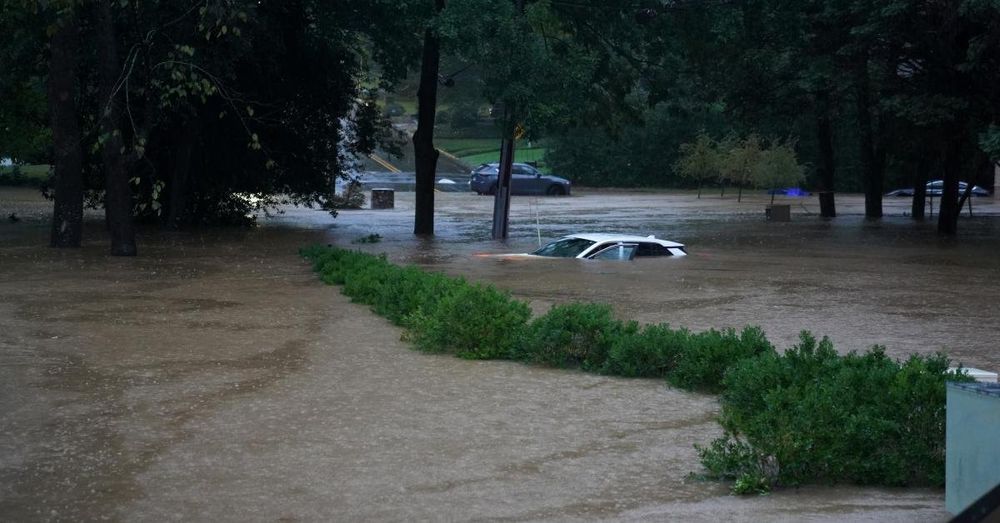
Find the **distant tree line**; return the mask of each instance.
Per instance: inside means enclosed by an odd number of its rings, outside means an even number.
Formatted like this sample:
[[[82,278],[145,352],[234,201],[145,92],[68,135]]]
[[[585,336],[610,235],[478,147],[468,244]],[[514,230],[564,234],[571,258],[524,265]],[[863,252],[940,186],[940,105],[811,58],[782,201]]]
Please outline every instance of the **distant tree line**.
[[[332,178],[350,171],[349,155],[394,145],[393,133],[372,95],[420,68],[424,113],[436,114],[437,85],[457,86],[456,109],[484,103],[498,110],[497,135],[547,139],[550,166],[586,185],[673,185],[687,183],[677,170],[682,144],[695,144],[700,132],[718,142],[729,136],[788,140],[812,190],[864,190],[868,218],[882,216],[881,196],[890,183],[914,186],[913,217],[923,218],[925,181],[944,178],[938,228],[953,235],[961,202],[958,181],[982,182],[999,154],[1000,6],[979,0],[806,0],[791,3],[777,0],[656,2],[651,0],[423,0],[327,2],[316,0],[207,0],[191,3],[109,0],[3,0],[0,12],[0,97],[0,157],[55,165],[53,245],[78,245],[82,205],[104,206],[115,254],[135,253],[133,219],[174,227],[241,220],[254,208],[284,201],[335,208]],[[434,170],[433,130],[419,135],[418,179]],[[419,206],[423,217],[434,211],[432,199]],[[823,203],[823,215],[833,215],[833,198]],[[432,232],[434,221],[423,219],[420,230]],[[435,119],[424,117],[422,127],[433,129]]]
[[[862,190],[866,196],[866,217],[882,216],[881,194],[892,184],[916,187],[912,215],[923,219],[926,180],[940,177],[946,181],[938,227],[942,233],[954,234],[960,204],[969,194],[958,194],[958,180],[991,185],[993,163],[1000,158],[998,126],[1000,66],[1000,5],[976,0],[809,0],[789,2],[775,0],[672,2],[635,9],[627,2],[554,2],[552,6],[633,20],[629,46],[609,34],[605,41],[637,75],[632,98],[639,101],[638,117],[625,126],[608,127],[597,121],[551,136],[550,166],[597,185],[631,183],[672,185],[684,182],[675,171],[680,143],[693,143],[701,131],[717,139],[732,134],[797,138],[797,155],[808,168],[808,186],[819,191]]]

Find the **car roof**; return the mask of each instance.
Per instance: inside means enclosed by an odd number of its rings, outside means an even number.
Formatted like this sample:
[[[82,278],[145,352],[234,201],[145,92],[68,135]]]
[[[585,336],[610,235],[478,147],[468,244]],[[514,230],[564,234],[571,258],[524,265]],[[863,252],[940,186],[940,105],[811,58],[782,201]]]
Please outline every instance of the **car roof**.
[[[575,238],[598,242],[616,241],[629,242],[649,242],[656,243],[664,247],[684,247],[684,244],[666,240],[658,239],[651,235],[647,236],[608,233],[576,233],[562,237],[565,238]]]
[[[477,168],[488,167],[499,167],[499,162],[492,162],[490,163],[484,163],[480,164]],[[525,163],[519,162],[515,162],[511,164],[513,165],[529,167],[533,167],[532,165]]]

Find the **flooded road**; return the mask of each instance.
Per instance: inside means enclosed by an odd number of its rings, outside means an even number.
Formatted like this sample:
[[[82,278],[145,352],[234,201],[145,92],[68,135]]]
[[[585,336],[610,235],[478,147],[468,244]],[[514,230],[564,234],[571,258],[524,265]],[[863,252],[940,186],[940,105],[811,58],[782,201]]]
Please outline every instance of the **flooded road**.
[[[472,362],[414,352],[400,341],[400,331],[319,282],[294,251],[315,241],[355,247],[474,280],[493,282],[543,310],[554,303],[578,300],[610,302],[622,317],[699,329],[758,323],[782,347],[802,328],[829,335],[843,351],[882,342],[894,356],[945,349],[966,364],[996,370],[998,241],[996,217],[962,219],[964,234],[958,241],[938,241],[931,225],[916,227],[900,216],[872,225],[851,214],[851,201],[837,201],[845,216],[829,223],[810,215],[807,201],[787,224],[761,222],[763,201],[696,201],[692,195],[605,192],[558,199],[517,199],[512,209],[512,239],[504,246],[488,241],[490,200],[466,194],[439,194],[436,238],[412,238],[412,194],[397,193],[395,211],[345,211],[335,221],[318,211],[292,210],[252,231],[218,230],[186,234],[144,231],[137,259],[110,259],[99,222],[89,222],[83,249],[61,252],[47,248],[43,206],[19,192],[0,189],[0,211],[16,207],[22,222],[0,224],[0,510],[4,520],[519,520],[945,521],[942,490],[809,487],[752,498],[731,497],[723,485],[690,477],[700,469],[693,446],[718,435],[715,397],[674,390],[655,380],[626,380],[498,362]],[[689,244],[690,257],[629,263],[586,263],[569,260],[506,261],[472,256],[479,252],[524,252],[543,239],[581,230],[650,233]],[[384,238],[377,244],[350,243],[372,232]],[[977,215],[999,210],[977,201]]]
[[[942,351],[967,366],[1000,370],[1000,352],[996,348],[1000,327],[1000,201],[976,199],[973,218],[962,215],[959,239],[938,238],[934,221],[916,224],[902,213],[909,210],[909,199],[886,199],[886,219],[868,223],[863,217],[863,198],[855,195],[839,196],[837,220],[820,220],[815,198],[792,199],[793,222],[766,222],[762,216],[767,197],[752,195],[738,205],[734,197],[679,195],[601,192],[570,198],[520,198],[512,208],[511,239],[503,246],[489,241],[491,198],[439,193],[438,237],[433,242],[416,240],[409,234],[413,215],[407,199],[393,211],[343,212],[334,229],[337,242],[347,246],[387,254],[396,262],[417,264],[475,280],[492,282],[533,303],[537,311],[557,302],[594,301],[612,304],[621,317],[652,323],[664,322],[697,330],[760,324],[780,349],[795,342],[801,329],[832,338],[839,351],[864,350],[878,343],[896,357]],[[575,232],[621,232],[649,234],[687,244],[690,257],[637,260],[631,263],[544,259],[515,260],[474,257],[477,252],[527,252],[558,236]],[[377,232],[385,239],[376,245],[349,245],[350,239]]]

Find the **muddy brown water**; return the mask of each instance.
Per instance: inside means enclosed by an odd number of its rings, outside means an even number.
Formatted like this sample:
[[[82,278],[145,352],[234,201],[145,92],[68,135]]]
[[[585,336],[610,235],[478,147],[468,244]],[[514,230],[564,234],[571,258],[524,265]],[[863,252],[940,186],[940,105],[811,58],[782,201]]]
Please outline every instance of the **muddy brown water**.
[[[412,228],[412,194],[397,193],[394,211],[347,211],[334,221],[319,211],[293,209],[252,231],[220,230],[192,233],[142,232],[138,259],[110,259],[98,220],[89,221],[85,247],[69,251],[45,248],[47,206],[28,192],[0,188],[0,215],[17,212],[22,222],[0,224],[0,520],[605,520],[700,521],[825,520],[940,521],[945,519],[942,490],[815,486],[748,498],[730,497],[725,486],[691,477],[699,469],[693,445],[717,436],[715,397],[674,390],[655,380],[625,380],[497,362],[473,362],[413,352],[400,339],[400,331],[319,282],[294,252],[303,244],[330,243],[386,254],[390,259],[502,286],[541,311],[555,303],[581,300],[611,303],[621,317],[699,329],[759,323],[778,346],[787,346],[803,328],[831,337],[840,351],[884,344],[894,357],[944,350],[967,365],[996,370],[998,247],[998,205],[978,200],[959,240],[939,240],[930,224],[914,225],[903,215],[907,202],[889,202],[887,219],[869,224],[859,217],[860,197],[841,197],[839,219],[820,221],[813,200],[794,200],[792,223],[763,222],[763,198],[734,199],[682,194],[594,192],[568,198],[515,200],[510,241],[503,245],[488,241],[490,200],[467,194],[438,194],[437,237],[416,240]],[[570,260],[504,260],[474,256],[484,252],[524,252],[543,239],[582,230],[648,233],[685,242],[692,256],[630,263],[589,263]],[[372,232],[383,236],[377,244],[350,243]]]

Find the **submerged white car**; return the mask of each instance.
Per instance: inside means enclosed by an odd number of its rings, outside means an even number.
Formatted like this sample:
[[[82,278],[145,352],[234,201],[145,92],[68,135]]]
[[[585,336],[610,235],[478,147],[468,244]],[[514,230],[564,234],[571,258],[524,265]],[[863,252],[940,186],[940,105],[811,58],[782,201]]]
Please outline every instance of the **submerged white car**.
[[[503,257],[556,257],[601,260],[631,260],[637,257],[652,257],[683,256],[687,254],[683,244],[650,236],[598,233],[593,234],[581,233],[564,236],[546,245],[531,253],[498,256]]]

